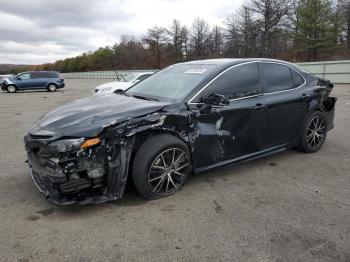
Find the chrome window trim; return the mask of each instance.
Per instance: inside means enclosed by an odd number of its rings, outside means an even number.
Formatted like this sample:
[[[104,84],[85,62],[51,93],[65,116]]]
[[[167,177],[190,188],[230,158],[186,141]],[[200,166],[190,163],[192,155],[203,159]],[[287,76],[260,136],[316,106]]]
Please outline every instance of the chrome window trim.
[[[223,74],[229,70],[236,67],[248,64],[255,63],[261,63],[259,64],[266,63],[277,64],[289,67],[291,69],[289,70],[294,70],[295,72],[301,76],[304,81],[304,83],[297,87],[290,89],[273,92],[267,93],[264,92],[265,86],[263,86],[263,92],[260,94],[240,98],[230,99],[229,102],[233,101],[251,98],[264,95],[270,95],[279,93],[286,92],[298,89],[302,87],[306,84],[306,80],[304,76],[300,74],[297,70],[294,69],[289,65],[285,63],[276,62],[272,61],[266,61],[256,60],[258,61],[253,61],[245,62],[240,64],[234,65],[226,69],[216,76],[196,93],[189,101],[188,104],[199,105],[201,105],[205,103],[193,102],[192,102],[198,95],[214,81]]]

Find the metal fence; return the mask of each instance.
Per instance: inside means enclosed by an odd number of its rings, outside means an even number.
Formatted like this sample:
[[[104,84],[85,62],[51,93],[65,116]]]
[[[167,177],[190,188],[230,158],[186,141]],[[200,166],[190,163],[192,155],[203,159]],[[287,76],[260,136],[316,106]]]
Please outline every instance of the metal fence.
[[[120,80],[124,77],[132,73],[145,72],[151,72],[156,70],[119,70],[117,71],[97,71],[85,72],[81,72],[63,73],[63,76],[68,79],[70,78],[73,79],[113,79]]]
[[[297,63],[306,70],[316,75],[329,80],[336,84],[350,84],[350,60],[342,60],[338,61],[313,62],[309,63]],[[94,78],[103,79],[115,79],[120,80],[128,74],[136,72],[154,71],[156,70],[121,70],[117,71],[103,71],[83,72],[65,73],[63,74],[65,78],[86,78],[90,79]]]
[[[319,62],[301,63],[297,64],[299,65],[306,70],[316,75],[329,80],[333,83],[338,84],[350,84],[350,60],[341,60],[339,61],[331,61]]]

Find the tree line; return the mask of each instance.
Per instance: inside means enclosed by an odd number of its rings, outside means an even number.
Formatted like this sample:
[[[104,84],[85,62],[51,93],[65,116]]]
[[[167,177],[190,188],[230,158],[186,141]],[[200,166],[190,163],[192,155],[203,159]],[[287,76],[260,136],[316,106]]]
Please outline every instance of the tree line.
[[[350,0],[247,0],[235,13],[227,16],[223,26],[211,25],[204,19],[196,18],[190,26],[185,25],[175,19],[169,27],[155,26],[149,29],[142,37],[128,36],[122,36],[120,42],[110,46],[102,47],[95,51],[51,63],[33,66],[29,69],[42,70],[54,70],[66,72],[126,69],[153,69],[160,68],[173,63],[190,60],[209,58],[234,57],[266,57],[287,60],[292,62],[346,59],[350,59]]]

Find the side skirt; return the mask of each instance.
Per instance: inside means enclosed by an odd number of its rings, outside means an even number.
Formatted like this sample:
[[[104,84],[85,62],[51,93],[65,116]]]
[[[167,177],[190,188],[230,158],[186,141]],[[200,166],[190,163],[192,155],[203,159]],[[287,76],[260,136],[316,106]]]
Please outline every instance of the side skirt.
[[[285,144],[263,150],[253,153],[230,159],[222,161],[206,166],[194,169],[194,173],[196,174],[208,171],[209,170],[220,167],[228,166],[232,166],[236,165],[250,161],[267,156],[282,152],[287,150],[291,148],[290,144]]]

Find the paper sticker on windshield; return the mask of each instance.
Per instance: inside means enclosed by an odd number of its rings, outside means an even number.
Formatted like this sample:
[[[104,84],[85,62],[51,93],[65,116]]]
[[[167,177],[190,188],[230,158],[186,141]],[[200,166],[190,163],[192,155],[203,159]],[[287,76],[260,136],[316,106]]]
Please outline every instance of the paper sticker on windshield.
[[[202,74],[208,70],[206,69],[190,69],[188,70],[183,73],[190,74]]]

